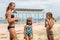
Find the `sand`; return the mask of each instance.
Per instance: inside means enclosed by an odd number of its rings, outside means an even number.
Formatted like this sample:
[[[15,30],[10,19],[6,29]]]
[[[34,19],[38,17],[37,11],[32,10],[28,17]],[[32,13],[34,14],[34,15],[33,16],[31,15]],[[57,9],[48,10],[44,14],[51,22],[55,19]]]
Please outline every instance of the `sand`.
[[[46,31],[45,26],[44,28],[44,23],[33,23],[33,39],[31,40],[47,40]],[[0,24],[0,40],[9,40],[9,31],[7,29],[8,24]],[[16,25],[15,29],[19,40],[24,40],[24,34],[23,36],[24,29],[24,25],[26,24],[16,24],[15,27]],[[54,39],[56,40],[60,40],[60,24],[59,23],[55,23],[53,27]]]

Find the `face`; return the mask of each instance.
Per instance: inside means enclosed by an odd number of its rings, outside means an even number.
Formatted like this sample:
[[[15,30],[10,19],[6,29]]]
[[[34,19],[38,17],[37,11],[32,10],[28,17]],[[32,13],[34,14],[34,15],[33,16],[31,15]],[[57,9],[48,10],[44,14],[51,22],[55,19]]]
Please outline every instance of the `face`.
[[[12,4],[11,9],[14,10],[15,8],[15,4]]]
[[[46,18],[50,19],[50,16],[47,14],[46,13]]]
[[[27,23],[31,25],[32,23],[33,22],[29,22]]]

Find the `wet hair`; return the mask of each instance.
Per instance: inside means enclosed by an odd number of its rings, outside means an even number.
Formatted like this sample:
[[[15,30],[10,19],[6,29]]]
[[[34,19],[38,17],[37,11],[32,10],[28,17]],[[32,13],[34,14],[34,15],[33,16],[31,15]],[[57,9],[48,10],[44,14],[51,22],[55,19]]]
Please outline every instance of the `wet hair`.
[[[47,12],[46,15],[47,15],[54,20],[53,14],[51,12]]]
[[[26,22],[26,25],[32,25],[32,18],[28,18]],[[31,22],[31,24],[27,23],[30,22]]]
[[[8,11],[10,6],[12,6],[12,4],[16,4],[14,2],[10,2],[6,10],[7,11]]]

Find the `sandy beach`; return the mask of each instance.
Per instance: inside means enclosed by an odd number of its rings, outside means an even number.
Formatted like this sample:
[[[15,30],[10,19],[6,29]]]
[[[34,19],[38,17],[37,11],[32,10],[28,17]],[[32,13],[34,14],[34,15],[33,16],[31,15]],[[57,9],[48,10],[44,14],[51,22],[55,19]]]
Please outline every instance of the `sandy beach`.
[[[33,23],[33,39],[31,40],[47,40],[46,31],[45,26],[44,28],[44,23]],[[0,40],[9,40],[9,33],[7,29],[8,24],[0,24]],[[19,40],[24,40],[24,34],[23,36],[24,29],[24,25],[26,24],[16,24],[15,27],[16,32]],[[59,23],[55,23],[53,27],[54,39],[56,40],[60,40],[60,24]]]

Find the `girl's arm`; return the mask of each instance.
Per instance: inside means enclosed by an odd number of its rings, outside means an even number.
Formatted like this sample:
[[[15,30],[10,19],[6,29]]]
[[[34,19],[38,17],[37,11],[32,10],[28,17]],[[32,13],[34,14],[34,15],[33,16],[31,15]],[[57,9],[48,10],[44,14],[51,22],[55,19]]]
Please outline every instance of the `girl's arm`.
[[[24,27],[24,39],[26,36],[26,24]]]
[[[32,28],[32,39],[33,37],[33,26]]]
[[[46,18],[45,20],[45,28],[46,26]]]
[[[19,20],[16,18],[11,18],[11,12],[9,10],[7,13],[7,18],[8,22],[13,22]]]
[[[49,21],[49,25],[51,29],[54,24],[54,20],[52,19]]]
[[[47,26],[46,23],[46,21],[48,21],[47,17],[45,20],[45,28]]]

